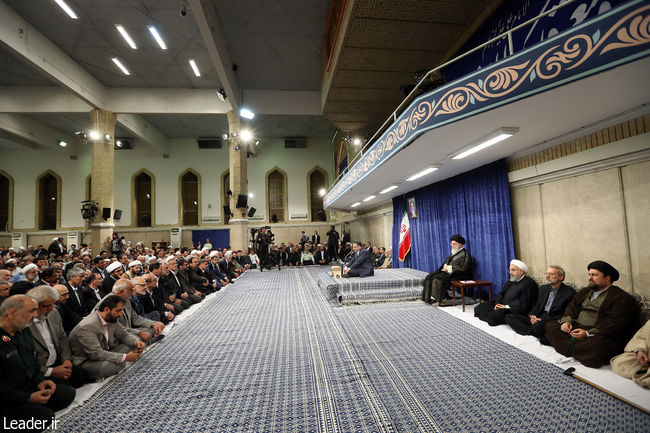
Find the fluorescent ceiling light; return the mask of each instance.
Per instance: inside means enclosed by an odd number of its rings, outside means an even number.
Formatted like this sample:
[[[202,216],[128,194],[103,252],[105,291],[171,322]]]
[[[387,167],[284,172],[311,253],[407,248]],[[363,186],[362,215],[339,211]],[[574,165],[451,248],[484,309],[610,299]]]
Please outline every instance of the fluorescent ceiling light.
[[[354,203],[349,207],[354,208],[360,205],[362,203],[360,202],[356,202]]]
[[[116,25],[116,28],[128,44],[132,49],[137,49],[137,47],[134,42],[132,38],[130,36],[126,31],[122,25]]]
[[[251,140],[252,139],[252,135],[251,131],[247,130],[242,130],[240,134],[240,138],[245,142],[247,142]]]
[[[196,77],[200,77],[201,75],[196,63],[195,60],[191,59],[189,61],[190,66],[191,66]]]
[[[58,140],[58,145],[61,147],[65,148],[67,146],[67,142],[66,142],[62,140]]]
[[[473,154],[484,149],[502,141],[516,134],[520,130],[517,128],[509,128],[505,127],[497,130],[486,136],[467,146],[454,154],[450,155],[452,159],[461,159]]]
[[[363,202],[366,202],[371,200],[377,197],[374,195],[370,195],[372,196],[369,196],[364,199],[363,198]]]
[[[251,111],[245,108],[242,108],[240,111],[240,116],[249,120],[254,118],[255,114]]]
[[[398,185],[391,185],[387,187],[379,192],[381,194],[385,194],[393,190],[398,188]]]
[[[160,47],[162,49],[166,51],[167,47],[157,30],[154,26],[149,26],[148,28],[151,34],[154,38]]]
[[[116,58],[112,58],[112,60],[125,75],[130,75],[130,73],[126,68],[120,61],[120,60]]]
[[[437,170],[439,168],[437,167],[429,167],[407,178],[406,181],[412,181],[431,173]]]
[[[78,17],[74,11],[66,4],[64,0],[53,0],[73,19],[78,19]]]

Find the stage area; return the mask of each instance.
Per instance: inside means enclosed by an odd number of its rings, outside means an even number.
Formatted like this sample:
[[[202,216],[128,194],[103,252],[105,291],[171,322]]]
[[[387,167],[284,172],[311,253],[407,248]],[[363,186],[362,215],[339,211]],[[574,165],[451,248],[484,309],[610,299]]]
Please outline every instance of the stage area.
[[[56,432],[121,432],[125,431],[206,432],[475,432],[650,432],[650,415],[562,373],[561,369],[509,344],[442,310],[419,301],[342,306],[332,306],[318,284],[318,274],[328,269],[313,267],[265,272],[248,271],[236,283],[203,302],[195,313],[173,327],[164,340],[150,349],[142,358],[96,392],[86,403],[63,416]]]

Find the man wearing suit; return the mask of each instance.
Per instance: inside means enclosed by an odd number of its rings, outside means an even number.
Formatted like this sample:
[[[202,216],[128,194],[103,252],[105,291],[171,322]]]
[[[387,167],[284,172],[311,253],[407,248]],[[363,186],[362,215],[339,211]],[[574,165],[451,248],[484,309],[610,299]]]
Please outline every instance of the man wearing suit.
[[[200,301],[204,298],[205,294],[197,289],[191,284],[188,271],[189,269],[189,263],[184,259],[178,259],[178,266],[179,270],[176,275],[180,283],[181,290],[187,292],[193,299],[197,299]],[[188,260],[192,260],[192,257],[188,255]]]
[[[376,260],[375,261],[374,266],[378,268],[382,266],[386,258],[385,252],[385,248],[383,247],[379,248],[378,249],[378,253],[379,253]]]
[[[557,265],[550,265],[546,271],[546,279],[548,284],[540,286],[538,300],[534,307],[526,314],[510,314],[506,316],[505,321],[510,326],[518,333],[522,335],[533,335],[539,339],[544,343],[549,344],[544,337],[546,322],[554,320],[560,319],[567,305],[574,296],[575,291],[563,283],[565,276],[564,269]]]
[[[314,233],[311,238],[312,240],[312,244],[315,245],[319,245],[321,239],[319,233],[318,235],[318,230],[315,230]]]
[[[150,314],[155,311],[159,313],[159,317],[164,324],[169,323],[174,317],[174,309],[173,305],[164,302],[162,298],[156,293],[157,281],[156,277],[150,273],[145,275],[142,277],[145,282],[145,294],[140,298],[145,314]]]
[[[143,342],[125,329],[118,321],[123,315],[125,302],[121,297],[114,295],[108,295],[98,306],[98,308],[83,319],[70,335],[69,339],[72,355],[73,365],[78,366],[92,379],[112,376],[122,370],[126,366],[125,362],[136,362],[145,346]]]
[[[85,307],[85,300],[81,283],[85,277],[85,273],[84,269],[77,267],[73,267],[68,271],[67,280],[68,281],[65,285],[68,289],[69,293],[69,297],[66,302],[66,306],[71,315],[70,320],[73,329],[80,320],[87,315]]]
[[[35,353],[40,366],[41,373],[44,377],[58,383],[68,384],[78,388],[88,381],[82,370],[72,365],[70,348],[67,340],[67,336],[63,328],[62,321],[58,311],[54,311],[54,306],[59,297],[58,291],[53,287],[42,285],[28,291],[27,295],[33,298],[38,304],[37,316],[29,327],[34,340]]]
[[[346,265],[343,276],[344,278],[353,277],[366,277],[374,275],[372,259],[371,255],[366,248],[362,248],[360,242],[355,242],[353,245],[354,252],[350,260]]]
[[[448,292],[450,280],[463,280],[472,278],[472,258],[469,252],[464,246],[466,242],[465,238],[459,234],[453,234],[450,239],[451,253],[440,267],[425,278],[422,300],[426,302],[433,302],[433,299],[440,303],[448,297]]]
[[[558,353],[574,358],[587,367],[597,368],[609,363],[610,358],[623,352],[625,345],[635,332],[638,313],[634,298],[617,286],[611,284],[619,278],[619,273],[611,264],[598,260],[588,264],[589,285],[578,292],[567,306],[560,321],[547,321],[545,336]]]
[[[329,259],[327,253],[324,248],[325,247],[321,244],[316,244],[318,245],[318,249],[315,253],[314,255],[315,263],[319,265],[326,265],[329,263]]]
[[[101,274],[97,273],[92,273],[86,278],[83,291],[84,295],[85,309],[88,312],[92,311],[97,303],[101,300],[102,296],[100,291],[103,281]]]
[[[109,276],[108,275],[105,271],[107,262],[105,260],[102,256],[98,256],[93,259],[93,263],[94,267],[91,270],[91,272],[100,274],[102,278],[103,279],[104,279]]]
[[[335,230],[335,226],[331,226],[329,231],[327,233],[328,239],[327,243],[328,247],[327,250],[329,259],[332,261],[336,261],[338,257],[337,256],[337,251],[339,244],[339,233]]]
[[[147,319],[141,316],[135,312],[130,301],[131,296],[133,293],[133,284],[128,280],[120,279],[113,287],[113,291],[112,295],[117,295],[124,301],[123,313],[118,320],[120,324],[127,328],[127,331],[137,336],[142,340],[146,342],[152,339],[154,333],[157,337],[164,328],[164,324]],[[94,308],[98,311],[101,306],[101,302]],[[107,295],[103,300],[111,295]]]
[[[181,300],[181,307],[188,308],[190,304],[194,304],[200,302],[201,298],[195,295],[191,295],[183,290],[179,276],[178,262],[185,259],[178,259],[172,258],[168,260],[168,264],[169,274],[164,283],[169,300],[172,295],[175,301],[177,299]]]
[[[495,301],[484,302],[478,305],[474,310],[474,315],[491,326],[497,326],[505,323],[505,317],[509,314],[524,314],[532,309],[537,300],[538,294],[538,287],[535,281],[526,275],[528,268],[526,264],[519,260],[515,259],[510,262],[509,269],[510,279],[504,286],[501,292],[497,296]]]
[[[10,425],[12,420],[26,421],[30,420],[39,422],[39,429],[43,429],[47,425],[40,422],[50,423],[54,418],[56,412],[66,407],[74,400],[76,393],[73,387],[63,384],[56,384],[52,381],[44,378],[41,372],[35,355],[34,341],[31,332],[28,328],[33,319],[37,316],[38,306],[36,301],[27,295],[15,295],[10,297],[0,305],[0,416],[3,420],[3,426]]]

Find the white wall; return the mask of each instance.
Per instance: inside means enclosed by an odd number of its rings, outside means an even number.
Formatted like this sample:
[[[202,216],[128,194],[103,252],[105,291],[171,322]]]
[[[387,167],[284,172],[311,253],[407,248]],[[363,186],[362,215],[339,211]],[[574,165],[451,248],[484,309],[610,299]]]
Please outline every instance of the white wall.
[[[221,174],[228,169],[228,149],[198,149],[195,140],[179,139],[170,141],[170,156],[167,160],[147,145],[136,141],[132,150],[120,150],[115,152],[114,207],[123,211],[121,221],[117,223],[118,228],[131,225],[131,179],[136,172],[144,168],[154,175],[155,225],[179,225],[178,210],[179,205],[178,184],[179,175],[189,168],[199,173],[201,180],[201,216],[221,216]],[[61,228],[84,227],[85,223],[80,214],[80,202],[85,199],[86,179],[91,170],[91,152],[88,148],[74,161],[58,150],[27,150],[3,152],[0,168],[14,178],[13,231],[34,231],[37,225],[35,220],[36,180],[39,175],[49,169],[61,176]],[[285,149],[283,140],[266,140],[258,147],[258,156],[248,159],[248,171],[249,191],[255,195],[247,204],[257,209],[256,215],[266,216],[266,173],[276,166],[287,174],[288,214],[308,214],[307,173],[317,165],[327,171],[329,183],[333,179],[331,171],[331,146],[328,139],[308,140],[307,149]],[[213,226],[221,223],[209,223]]]

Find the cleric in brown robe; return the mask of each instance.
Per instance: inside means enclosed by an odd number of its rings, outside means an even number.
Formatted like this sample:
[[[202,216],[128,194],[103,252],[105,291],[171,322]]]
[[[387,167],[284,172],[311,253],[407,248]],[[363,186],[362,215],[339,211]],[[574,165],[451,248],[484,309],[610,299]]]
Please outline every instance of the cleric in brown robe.
[[[586,366],[596,368],[609,363],[609,359],[623,351],[625,344],[636,331],[635,326],[637,314],[634,298],[618,287],[611,284],[619,278],[619,272],[605,261],[594,261],[588,265],[589,285],[578,292],[566,308],[563,317],[558,321],[547,322],[545,336],[558,353],[574,358]]]

